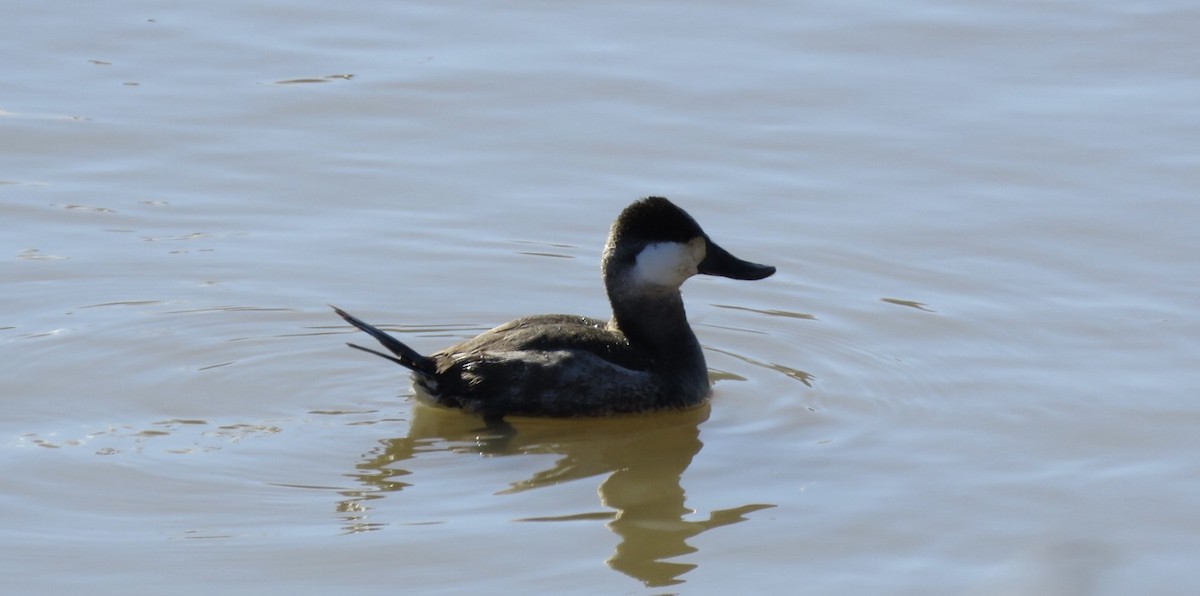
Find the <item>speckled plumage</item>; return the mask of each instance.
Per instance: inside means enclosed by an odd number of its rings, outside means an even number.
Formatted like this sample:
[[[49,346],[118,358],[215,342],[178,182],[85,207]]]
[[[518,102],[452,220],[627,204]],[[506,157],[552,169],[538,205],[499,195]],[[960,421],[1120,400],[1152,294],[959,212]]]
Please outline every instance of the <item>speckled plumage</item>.
[[[614,312],[609,321],[570,315],[538,315],[520,318],[428,356],[422,356],[393,337],[335,307],[341,317],[379,340],[393,356],[351,344],[355,348],[387,358],[412,370],[420,398],[439,405],[460,408],[494,420],[506,416],[590,416],[692,407],[703,403],[711,391],[701,347],[687,322],[679,285],[696,272],[742,279],[761,279],[774,273],[774,268],[738,260],[712,242],[689,215],[662,197],[649,197],[627,207],[612,226],[602,261],[603,280]]]

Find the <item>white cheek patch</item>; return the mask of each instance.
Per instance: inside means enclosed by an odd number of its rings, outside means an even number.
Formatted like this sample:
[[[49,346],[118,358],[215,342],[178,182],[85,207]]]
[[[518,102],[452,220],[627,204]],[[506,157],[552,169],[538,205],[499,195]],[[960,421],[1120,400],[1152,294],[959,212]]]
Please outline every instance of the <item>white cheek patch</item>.
[[[637,256],[632,277],[640,284],[678,287],[687,279],[697,273],[697,265],[703,259],[705,250],[702,238],[697,238],[688,243],[665,242],[651,244],[645,247]]]

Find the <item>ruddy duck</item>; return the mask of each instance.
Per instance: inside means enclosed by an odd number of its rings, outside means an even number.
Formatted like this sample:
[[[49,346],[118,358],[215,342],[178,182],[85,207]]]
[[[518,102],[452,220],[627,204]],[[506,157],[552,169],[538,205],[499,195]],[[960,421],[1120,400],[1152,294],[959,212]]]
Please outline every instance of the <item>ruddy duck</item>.
[[[343,319],[378,340],[392,355],[353,344],[348,346],[386,358],[411,370],[419,398],[444,406],[463,409],[496,421],[505,416],[591,416],[693,407],[702,404],[711,392],[705,360],[701,347],[687,320],[680,290],[685,280],[698,273],[755,281],[773,275],[775,268],[738,259],[712,241],[690,215],[663,197],[648,197],[626,207],[612,225],[602,259],[602,276],[614,315],[608,321],[572,315],[537,315],[517,319],[426,357],[389,335],[334,306]]]

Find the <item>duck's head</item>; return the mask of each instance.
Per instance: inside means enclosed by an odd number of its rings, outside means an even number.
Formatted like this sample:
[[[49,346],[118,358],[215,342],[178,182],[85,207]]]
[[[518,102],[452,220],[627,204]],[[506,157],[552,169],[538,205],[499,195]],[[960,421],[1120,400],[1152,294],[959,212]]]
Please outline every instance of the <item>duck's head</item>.
[[[615,290],[631,290],[638,293],[677,292],[683,282],[697,273],[746,280],[764,279],[776,272],[775,267],[744,261],[734,256],[711,240],[690,215],[663,197],[649,197],[635,202],[624,209],[613,224],[604,253],[602,268],[610,294]]]

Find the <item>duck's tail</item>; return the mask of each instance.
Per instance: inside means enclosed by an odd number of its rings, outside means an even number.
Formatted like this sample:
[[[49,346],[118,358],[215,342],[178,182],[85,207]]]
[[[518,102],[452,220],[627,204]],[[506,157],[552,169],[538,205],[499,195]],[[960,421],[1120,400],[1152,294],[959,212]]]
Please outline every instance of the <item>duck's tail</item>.
[[[385,358],[422,375],[433,376],[436,371],[435,362],[431,358],[421,355],[414,350],[385,332],[347,313],[336,306],[330,305],[336,313],[353,326],[367,333],[377,340],[395,356],[390,355],[351,343],[346,343],[350,347]]]

